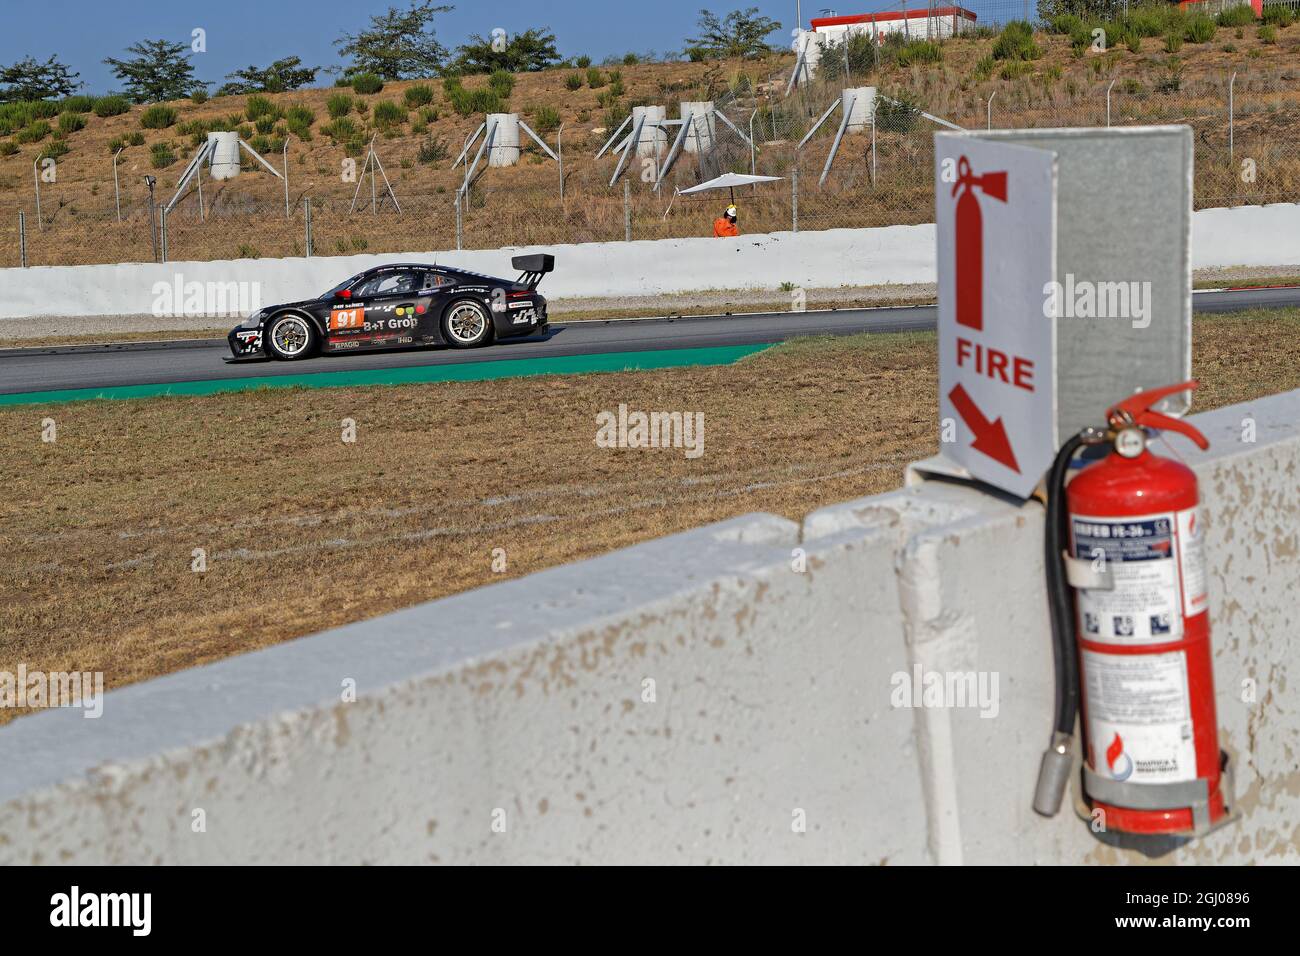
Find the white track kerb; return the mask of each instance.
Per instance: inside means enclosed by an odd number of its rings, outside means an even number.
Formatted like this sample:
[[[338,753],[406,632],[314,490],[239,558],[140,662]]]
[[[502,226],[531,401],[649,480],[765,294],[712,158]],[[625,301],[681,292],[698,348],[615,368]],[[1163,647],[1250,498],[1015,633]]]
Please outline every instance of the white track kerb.
[[[1042,554],[1042,509],[938,480],[816,511],[799,523],[757,513],[108,693],[99,721],[66,709],[25,716],[0,729],[0,863],[398,862],[600,862],[1109,863],[1140,858],[1099,842],[1069,810],[1048,821],[1030,809],[1040,754],[1050,732],[1053,684]],[[1239,822],[1170,854],[1179,863],[1300,862],[1299,674],[1295,665],[1300,573],[1300,390],[1192,417],[1213,444],[1205,454],[1176,439],[1173,450],[1196,469],[1203,497],[1220,740],[1234,757]],[[894,677],[924,671],[997,674],[997,709],[893,706]],[[341,703],[341,686],[355,679],[357,702]],[[1258,440],[1243,444],[1243,420],[1254,421]],[[190,827],[201,808],[207,832]]]
[[[491,275],[509,273],[510,256],[543,251],[555,253],[558,267],[542,289],[550,299],[655,295],[712,290],[776,290],[784,283],[807,289],[935,282],[935,226],[925,225],[760,234],[730,239],[675,239],[457,251],[421,251],[380,255],[201,262],[137,263],[0,270],[7,293],[0,299],[0,319],[52,316],[150,315],[154,310],[154,283],[173,284],[179,272],[187,283],[258,283],[262,305],[312,298],[350,275],[386,262],[435,261]],[[1194,268],[1300,265],[1300,205],[1280,205],[1198,210],[1193,216]]]

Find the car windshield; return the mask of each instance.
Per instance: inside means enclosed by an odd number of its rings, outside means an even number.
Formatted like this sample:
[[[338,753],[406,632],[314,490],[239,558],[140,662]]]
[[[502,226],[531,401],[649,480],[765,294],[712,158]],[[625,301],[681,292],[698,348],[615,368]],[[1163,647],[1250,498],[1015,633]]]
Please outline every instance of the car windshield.
[[[348,278],[339,284],[323,293],[319,298],[324,299],[332,298],[340,292],[354,284],[358,280],[366,273],[360,273]]]

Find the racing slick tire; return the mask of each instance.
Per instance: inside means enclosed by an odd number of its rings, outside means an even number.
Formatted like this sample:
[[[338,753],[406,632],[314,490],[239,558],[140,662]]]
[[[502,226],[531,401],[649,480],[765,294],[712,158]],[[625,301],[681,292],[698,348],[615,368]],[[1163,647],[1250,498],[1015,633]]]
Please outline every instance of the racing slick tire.
[[[487,311],[482,304],[473,299],[461,298],[450,303],[444,312],[442,319],[442,333],[447,343],[453,348],[464,349],[485,345],[492,339],[492,321]]]
[[[268,355],[279,360],[295,360],[304,358],[314,353],[318,344],[318,334],[313,322],[304,316],[294,313],[285,313],[274,318],[266,327],[264,338],[264,348]]]

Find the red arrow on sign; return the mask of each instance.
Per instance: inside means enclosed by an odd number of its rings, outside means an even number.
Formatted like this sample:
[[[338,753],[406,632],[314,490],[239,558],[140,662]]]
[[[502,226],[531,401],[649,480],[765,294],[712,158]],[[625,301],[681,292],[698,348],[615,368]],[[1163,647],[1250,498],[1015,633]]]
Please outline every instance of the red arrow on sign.
[[[1000,417],[992,421],[988,420],[968,394],[962,385],[958,384],[950,391],[948,398],[976,437],[971,447],[1016,472],[1021,473],[1018,464]]]

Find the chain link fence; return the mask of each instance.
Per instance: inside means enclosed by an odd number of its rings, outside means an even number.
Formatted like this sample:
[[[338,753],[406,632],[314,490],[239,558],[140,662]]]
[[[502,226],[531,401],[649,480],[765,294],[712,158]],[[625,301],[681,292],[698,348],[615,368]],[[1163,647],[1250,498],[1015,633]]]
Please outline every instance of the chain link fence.
[[[1183,59],[1170,55],[1146,57],[1140,67],[1112,51],[1084,57],[1082,69],[1047,66],[1030,73],[1006,63],[972,63],[968,39],[945,40],[942,61],[913,65],[904,79],[880,84],[873,117],[842,129],[843,92],[877,84],[869,64],[830,70],[786,94],[788,72],[738,82],[715,103],[731,124],[716,122],[711,149],[681,153],[666,176],[661,169],[678,127],[667,127],[659,154],[634,159],[612,183],[617,157],[597,157],[592,144],[564,145],[563,189],[556,164],[529,153],[517,169],[486,169],[460,201],[458,172],[421,173],[419,169],[394,183],[400,210],[379,184],[372,205],[370,185],[362,181],[355,209],[351,184],[334,195],[309,190],[286,201],[242,199],[230,184],[201,204],[189,194],[166,217],[136,196],[121,206],[61,202],[53,191],[44,197],[39,219],[33,205],[8,209],[0,213],[0,266],[30,266],[168,260],[179,261],[350,254],[711,236],[713,222],[732,198],[725,191],[683,197],[675,191],[728,171],[781,177],[780,181],[736,190],[742,233],[865,227],[933,222],[933,133],[950,125],[968,129],[1188,124],[1195,131],[1195,206],[1204,207],[1300,201],[1300,65],[1189,73]],[[995,7],[1012,18],[1023,15],[1024,4],[1004,3]],[[679,105],[668,103],[670,119],[679,115]]]

